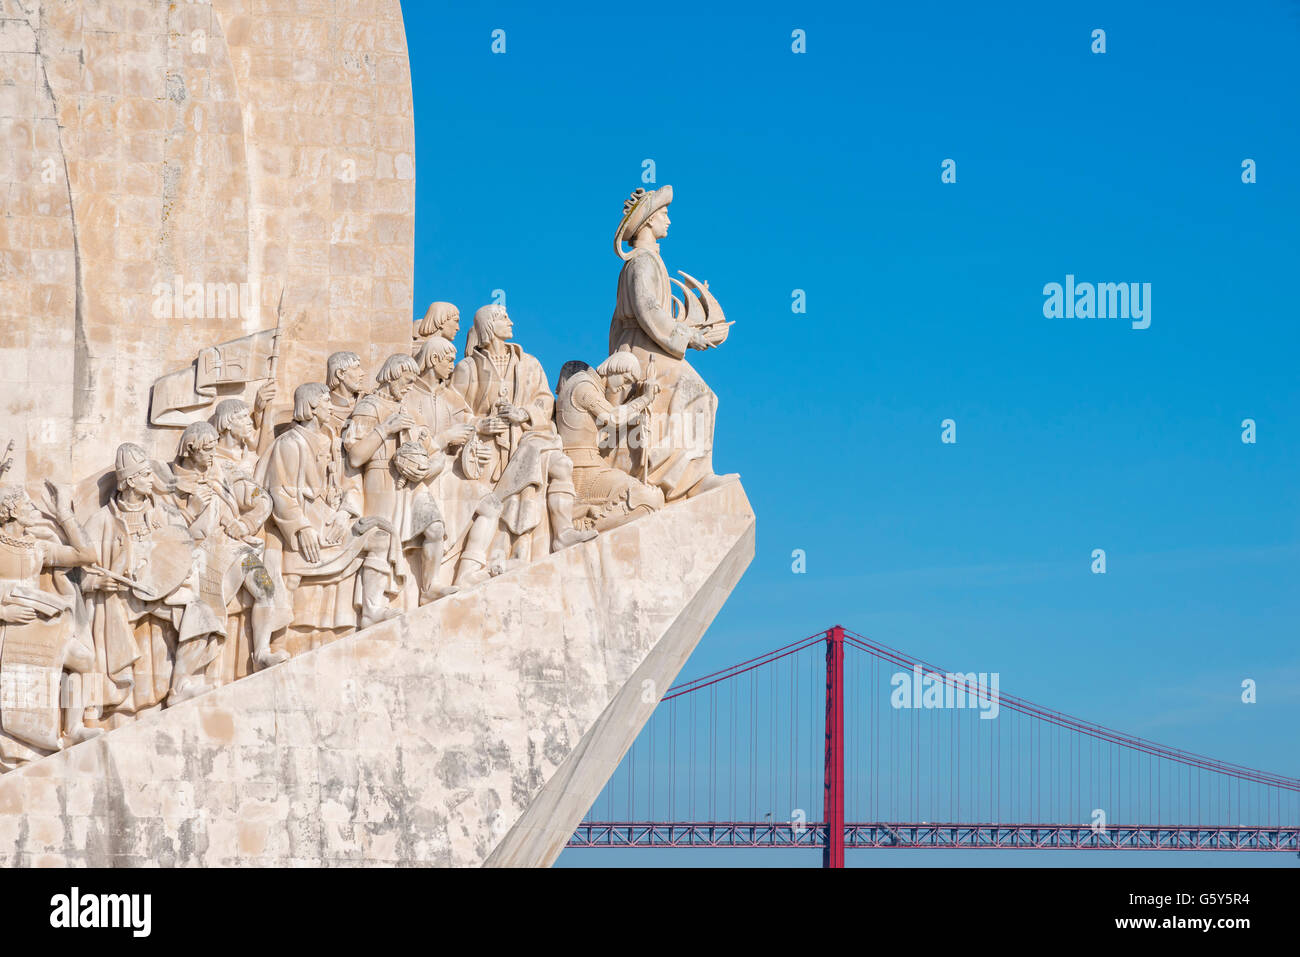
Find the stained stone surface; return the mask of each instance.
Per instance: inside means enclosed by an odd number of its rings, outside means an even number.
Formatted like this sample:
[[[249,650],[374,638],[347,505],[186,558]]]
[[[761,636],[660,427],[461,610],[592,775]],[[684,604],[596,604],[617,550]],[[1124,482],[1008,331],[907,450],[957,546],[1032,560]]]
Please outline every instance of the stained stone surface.
[[[754,555],[754,517],[738,480],[711,471],[716,397],[685,359],[685,350],[721,346],[731,325],[707,285],[690,278],[633,303],[626,290],[667,268],[658,254],[673,188],[639,189],[626,200],[615,246],[623,265],[610,348],[627,347],[598,366],[572,361],[558,429],[547,373],[511,339],[512,323],[501,306],[478,309],[462,357],[427,330],[412,342],[415,128],[400,0],[0,0],[0,582],[1,701],[0,775],[0,863],[24,865],[551,864]],[[399,448],[367,447],[389,406],[413,418]],[[84,709],[25,699],[49,678],[57,689],[84,688]],[[627,462],[599,454],[599,428],[628,428]],[[433,502],[460,513],[453,542],[431,517]],[[379,547],[389,526],[420,565],[418,588],[400,548]],[[531,562],[444,599],[450,581],[469,586],[518,562]],[[339,553],[318,564],[312,553],[321,543]],[[219,660],[204,658],[224,623]],[[134,600],[151,607],[140,616],[120,614]],[[632,431],[644,455],[632,465]]]
[[[466,591],[343,639],[0,777],[0,865],[542,865],[551,864],[754,555],[755,520],[741,485],[734,481]]]
[[[84,477],[105,468],[118,442],[135,441],[162,458],[173,452],[178,432],[147,427],[150,385],[161,375],[191,364],[199,349],[280,324],[284,359],[276,373],[283,397],[298,383],[320,376],[325,357],[334,350],[355,350],[369,366],[410,345],[414,225],[414,126],[408,61],[399,0],[0,0],[0,436],[16,441],[11,482],[52,475]],[[158,315],[159,289],[178,279],[223,294],[230,283],[254,304],[251,310],[232,309],[216,299],[198,315]]]

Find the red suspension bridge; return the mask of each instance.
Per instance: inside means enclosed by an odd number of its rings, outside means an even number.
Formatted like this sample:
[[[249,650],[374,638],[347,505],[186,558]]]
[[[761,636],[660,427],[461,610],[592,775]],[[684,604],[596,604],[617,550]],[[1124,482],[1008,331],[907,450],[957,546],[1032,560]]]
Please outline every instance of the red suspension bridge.
[[[567,847],[695,847],[822,848],[824,867],[843,867],[846,848],[1119,849],[1300,852],[1300,780],[1208,758],[1081,720],[1000,691],[997,674],[948,672],[838,626],[736,665],[670,688]]]

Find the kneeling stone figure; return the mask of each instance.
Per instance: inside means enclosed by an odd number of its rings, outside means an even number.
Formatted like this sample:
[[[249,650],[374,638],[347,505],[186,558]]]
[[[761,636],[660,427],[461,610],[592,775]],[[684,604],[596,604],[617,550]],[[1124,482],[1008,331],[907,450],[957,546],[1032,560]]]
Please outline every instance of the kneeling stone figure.
[[[580,515],[575,513],[575,522],[583,527],[606,531],[664,507],[664,493],[616,466],[626,435],[627,445],[640,447],[644,440],[649,409],[660,389],[652,377],[643,379],[639,361],[631,351],[619,351],[610,356],[597,370],[578,360],[567,362],[561,371],[557,394],[556,423],[566,453],[574,464],[573,479]],[[640,396],[629,400],[628,396],[639,387]]]

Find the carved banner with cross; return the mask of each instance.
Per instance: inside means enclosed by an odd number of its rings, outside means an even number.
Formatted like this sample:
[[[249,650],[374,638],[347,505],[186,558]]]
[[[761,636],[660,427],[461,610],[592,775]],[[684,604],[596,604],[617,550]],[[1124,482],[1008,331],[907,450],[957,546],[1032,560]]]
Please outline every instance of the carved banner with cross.
[[[156,426],[183,428],[202,416],[203,412],[220,398],[240,394],[238,389],[221,390],[223,386],[242,386],[246,383],[271,379],[274,374],[274,363],[278,350],[278,329],[268,329],[223,344],[203,349],[190,367],[166,375],[154,381],[149,422]]]

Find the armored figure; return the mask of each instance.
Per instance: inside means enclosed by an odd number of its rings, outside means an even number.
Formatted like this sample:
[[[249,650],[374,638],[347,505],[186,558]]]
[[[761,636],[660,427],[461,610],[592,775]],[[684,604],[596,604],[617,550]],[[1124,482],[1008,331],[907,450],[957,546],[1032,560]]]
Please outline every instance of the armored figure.
[[[564,364],[557,389],[556,422],[566,453],[574,463],[573,479],[581,518],[575,519],[580,526],[605,531],[664,506],[664,493],[629,474],[632,451],[640,452],[649,408],[658,393],[658,384],[650,378],[643,381],[641,367],[630,350],[612,354],[597,370],[578,360]],[[634,399],[629,398],[634,389],[641,393]]]
[[[0,771],[11,770],[20,764],[99,734],[101,730],[84,726],[85,711],[99,692],[94,677],[95,658],[75,587],[61,573],[54,578],[58,593],[41,588],[42,571],[93,565],[98,556],[74,516],[70,499],[58,488],[50,485],[57,525],[69,545],[34,535],[42,518],[21,485],[0,486]]]

